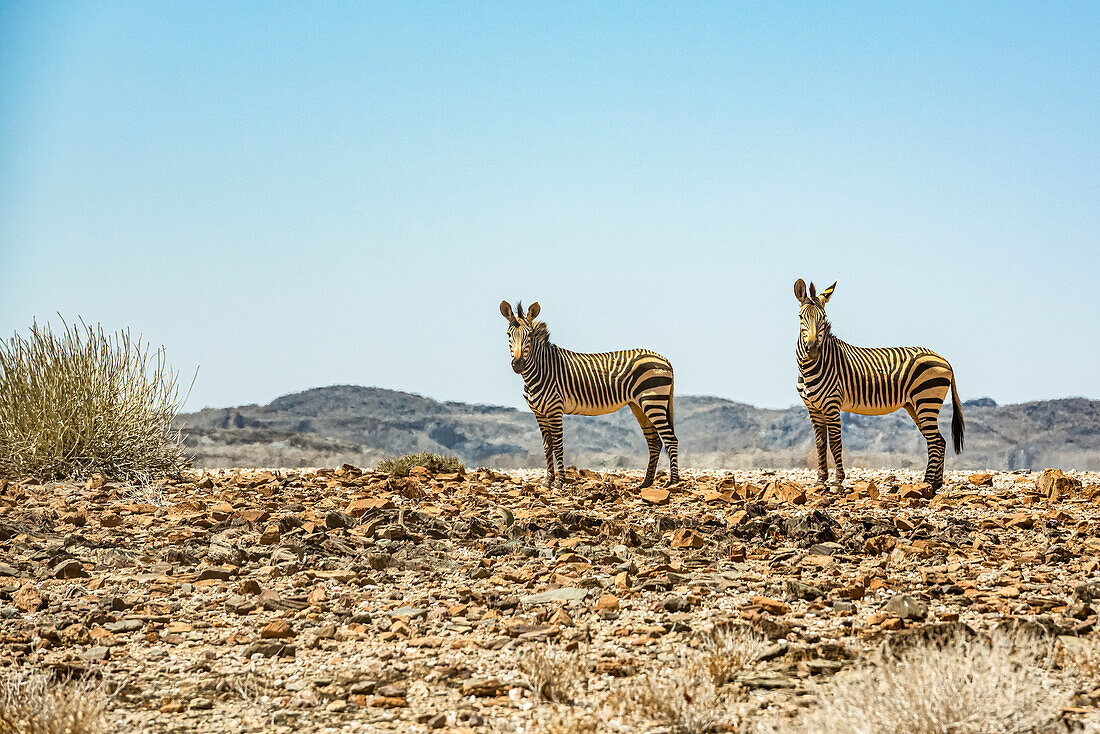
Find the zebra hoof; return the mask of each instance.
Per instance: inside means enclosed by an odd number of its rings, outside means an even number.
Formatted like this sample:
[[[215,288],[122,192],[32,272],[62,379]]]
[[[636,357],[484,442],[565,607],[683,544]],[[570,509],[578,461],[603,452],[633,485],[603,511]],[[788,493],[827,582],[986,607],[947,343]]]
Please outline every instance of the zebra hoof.
[[[653,479],[649,479],[640,483],[637,487],[638,490],[645,489],[651,487],[653,483]]]
[[[555,479],[549,488],[556,490],[563,490],[563,481],[560,479]]]
[[[677,476],[676,478],[670,478],[664,486],[668,488],[674,487],[680,483],[680,480]]]

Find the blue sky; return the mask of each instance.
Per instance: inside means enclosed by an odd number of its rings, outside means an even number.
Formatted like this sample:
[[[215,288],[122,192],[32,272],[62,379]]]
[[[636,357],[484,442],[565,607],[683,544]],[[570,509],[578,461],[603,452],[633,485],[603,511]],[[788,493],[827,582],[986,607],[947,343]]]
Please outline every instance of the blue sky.
[[[539,300],[556,344],[585,352],[645,345],[670,357],[677,370],[677,392],[714,394],[766,406],[795,405],[796,278],[839,284],[829,309],[836,334],[857,345],[928,345],[953,362],[963,398],[989,395],[1004,403],[1081,394],[1095,398],[1100,350],[1092,292],[1100,267],[1100,7],[1094,3],[791,4],[763,3],[42,3],[0,5],[0,335],[61,315],[142,333],[188,374],[201,365],[188,408],[264,402],[284,393],[335,383],[379,385],[447,399],[522,405],[520,380],[510,369],[500,298]]]

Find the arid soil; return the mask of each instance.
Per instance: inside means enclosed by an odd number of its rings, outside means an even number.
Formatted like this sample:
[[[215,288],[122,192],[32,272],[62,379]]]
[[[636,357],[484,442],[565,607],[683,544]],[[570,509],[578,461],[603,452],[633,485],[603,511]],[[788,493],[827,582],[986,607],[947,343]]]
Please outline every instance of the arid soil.
[[[584,668],[577,700],[609,701],[698,646],[716,629],[746,629],[761,637],[761,648],[724,688],[736,691],[742,714],[781,724],[813,703],[813,688],[888,640],[899,641],[999,629],[1030,629],[1066,646],[1093,633],[1100,596],[1100,474],[949,473],[947,485],[934,496],[916,472],[855,471],[840,491],[817,487],[809,471],[692,472],[672,490],[637,491],[638,474],[571,472],[564,491],[545,490],[539,472],[475,471],[460,475],[389,477],[345,467],[337,471],[201,471],[153,487],[0,481],[0,671],[40,669],[62,677],[94,674],[112,691],[111,730],[144,732],[225,731],[550,731],[564,704],[538,702],[530,670],[543,655],[573,650]],[[603,715],[605,726],[618,731],[657,731],[664,723],[638,710]],[[1070,724],[1095,717],[1099,693],[1083,683],[1061,715]]]

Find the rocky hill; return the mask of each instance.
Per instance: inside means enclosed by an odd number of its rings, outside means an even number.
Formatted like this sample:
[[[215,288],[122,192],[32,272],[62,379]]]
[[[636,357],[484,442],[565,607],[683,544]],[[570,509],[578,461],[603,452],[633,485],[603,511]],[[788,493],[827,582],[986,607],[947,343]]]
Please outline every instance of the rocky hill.
[[[366,467],[387,456],[420,451],[457,454],[469,465],[508,468],[536,468],[544,465],[540,436],[532,414],[506,407],[439,401],[409,393],[378,388],[343,385],[313,389],[278,398],[267,405],[204,410],[177,418],[197,466],[328,466],[349,463]],[[1036,469],[1048,466],[1100,470],[1100,401],[1075,398],[1000,406],[986,398],[965,403],[966,450],[959,458],[949,453],[948,468]],[[676,422],[682,465],[689,468],[805,467],[813,458],[812,428],[803,408],[765,409],[716,397],[680,395],[676,402]],[[645,460],[645,443],[630,411],[599,417],[566,417],[566,462],[594,468],[641,468]],[[843,433],[847,464],[851,467],[921,467],[925,461],[924,443],[907,414],[872,417],[843,415]],[[941,413],[941,428],[950,445],[950,408]]]

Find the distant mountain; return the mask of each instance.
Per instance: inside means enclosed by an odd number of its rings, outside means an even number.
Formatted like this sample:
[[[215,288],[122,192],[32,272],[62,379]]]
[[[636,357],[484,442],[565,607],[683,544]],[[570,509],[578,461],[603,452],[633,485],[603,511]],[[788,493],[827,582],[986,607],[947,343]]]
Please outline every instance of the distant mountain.
[[[420,451],[456,454],[469,465],[505,468],[544,467],[541,440],[532,414],[506,407],[438,401],[409,393],[378,388],[343,385],[313,389],[281,397],[266,405],[204,410],[177,418],[198,466],[322,466],[346,463],[368,466],[387,456]],[[1065,469],[1100,470],[1100,401],[1074,398],[1000,406],[988,398],[965,402],[966,450],[959,458],[949,453],[948,468],[1038,469],[1053,465]],[[674,416],[684,468],[804,467],[814,460],[812,430],[804,408],[762,409],[716,397],[677,396]],[[603,417],[565,417],[566,462],[592,468],[644,468],[646,445],[631,412],[625,410]],[[924,441],[904,412],[883,417],[843,415],[843,437],[848,467],[893,468],[922,467],[926,459]],[[941,429],[950,446],[950,407],[941,412]]]

